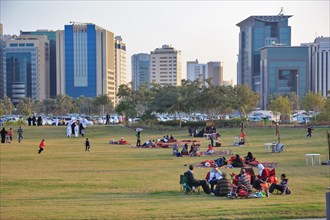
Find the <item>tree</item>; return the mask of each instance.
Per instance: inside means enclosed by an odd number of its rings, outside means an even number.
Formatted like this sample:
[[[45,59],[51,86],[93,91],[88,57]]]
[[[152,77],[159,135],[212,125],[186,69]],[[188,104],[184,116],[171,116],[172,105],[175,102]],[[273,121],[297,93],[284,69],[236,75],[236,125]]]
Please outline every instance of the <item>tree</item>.
[[[287,120],[289,119],[290,111],[291,113],[290,101],[288,97],[280,96],[279,96],[276,98],[271,99],[270,103],[268,108],[273,111],[276,112],[280,112],[281,114],[281,120]]]
[[[302,100],[302,105],[307,112],[311,111],[315,111],[319,112],[323,109],[324,105],[324,99],[322,95],[318,93],[308,92],[304,97]]]
[[[323,110],[321,111],[319,115],[317,115],[317,120],[320,121],[328,121],[329,123],[330,119],[330,92],[327,93],[329,93],[326,100],[324,104]]]
[[[123,84],[119,86],[119,87],[117,95],[119,97],[120,101],[115,110],[117,113],[123,115],[125,119],[125,121],[128,121],[128,117],[135,117],[137,113],[136,110],[136,102],[134,99],[134,93],[131,88],[124,84]]]
[[[14,109],[14,106],[10,98],[6,96],[5,96],[2,101],[2,102],[4,106],[4,114],[8,114],[11,115]]]
[[[252,89],[245,85],[238,85],[232,88],[230,96],[232,101],[232,106],[234,110],[238,110],[242,116],[242,114],[243,114],[245,118],[248,112],[250,112],[258,106],[260,98],[259,94],[258,94],[251,90]]]
[[[72,98],[66,95],[57,95],[55,99],[55,112],[58,114],[63,115],[71,112],[73,106],[72,102]]]
[[[17,105],[17,113],[22,115],[26,117],[31,115],[32,113],[33,108],[34,110],[34,100],[33,102],[32,98],[24,97],[25,98],[20,98],[20,100],[18,104]]]
[[[94,106],[95,106],[99,113],[101,112],[103,117],[105,112],[109,112],[112,111],[113,107],[113,105],[110,98],[106,95],[100,95],[96,97],[95,97],[93,101]]]
[[[55,99],[49,98],[50,99],[45,99],[42,101],[42,105],[40,105],[39,111],[44,113],[48,115],[49,114],[54,113],[54,110],[56,106]]]

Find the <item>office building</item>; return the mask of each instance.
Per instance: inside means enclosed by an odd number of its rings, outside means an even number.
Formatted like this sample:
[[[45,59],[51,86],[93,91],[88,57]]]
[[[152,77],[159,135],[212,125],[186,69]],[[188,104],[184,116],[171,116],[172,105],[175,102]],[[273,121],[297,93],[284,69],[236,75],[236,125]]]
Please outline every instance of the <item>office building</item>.
[[[207,78],[208,80],[208,65],[206,64],[200,64],[196,58],[196,61],[188,61],[187,64],[187,80],[194,81],[198,79],[205,81]]]
[[[223,67],[221,62],[209,62],[206,64],[200,64],[196,58],[196,61],[188,61],[187,64],[187,79],[191,81],[196,81],[194,80],[199,79],[203,81],[207,80],[211,80],[210,81],[212,85],[216,85],[218,86],[223,85]],[[207,86],[207,84],[205,81],[205,86]]]
[[[0,99],[3,99],[4,95],[4,70],[3,53],[3,49],[5,44],[3,40],[4,40],[3,37],[3,26],[1,22],[0,25]]]
[[[50,48],[49,52],[50,70],[49,69],[50,78],[49,76],[50,81],[49,86],[50,84],[50,97],[53,98],[56,96],[56,83],[57,85],[56,78],[56,33],[55,31],[47,30],[38,30],[34,31],[20,31],[20,35],[46,35],[49,41],[49,48]]]
[[[170,45],[163,45],[162,48],[158,48],[151,52],[150,56],[151,64],[150,62],[151,68],[151,77],[150,82],[156,83],[162,85],[162,86],[167,85],[172,85],[176,86],[181,85],[181,71],[182,73],[181,64],[181,51],[177,50]]]
[[[150,87],[150,54],[144,53],[138,53],[140,54],[136,54],[132,55],[131,59],[132,77],[132,87],[134,91],[138,90],[139,87],[142,86]]]
[[[12,99],[13,103],[17,104],[22,97],[30,97],[34,99],[41,100],[48,98],[50,94],[49,87],[49,41],[46,36],[41,36],[23,35],[16,38],[7,39],[5,44],[4,55],[5,60],[4,73],[5,95]]]
[[[317,37],[313,43],[304,43],[300,46],[307,46],[309,51],[309,59],[310,67],[309,65],[310,76],[311,90],[316,93],[320,93],[322,96],[326,97],[329,95],[328,92],[330,89],[330,37]]]
[[[222,62],[209,62],[207,63],[208,69],[208,78],[211,79],[211,84],[216,86],[220,86],[223,85],[223,67]]]
[[[292,16],[288,16],[281,14],[273,16],[250,16],[236,25],[240,28],[239,39],[239,47],[237,77],[237,84],[243,84],[248,86],[252,88],[255,92],[260,92],[260,49],[266,46],[272,45],[291,46],[291,28],[288,24],[288,19]]]
[[[299,98],[304,97],[306,93],[310,91],[310,79],[309,64],[308,47],[293,47],[271,46],[261,48],[260,77],[261,81],[260,98],[260,107],[266,110],[272,95],[284,95],[293,92],[297,94]]]
[[[116,83],[115,60],[115,41],[113,33],[91,23],[85,23],[71,22],[70,26],[66,24],[64,30],[58,31],[56,33],[56,48],[57,52],[56,56],[57,74],[57,94],[66,94],[75,98],[80,96],[89,97],[95,97],[99,95],[108,95],[112,102],[116,104]]]
[[[122,40],[121,36],[116,36],[115,39],[115,63],[116,83],[116,92],[118,92],[119,86],[123,84],[127,85],[126,76],[126,46],[124,42]],[[119,101],[117,100],[116,100],[117,102]]]

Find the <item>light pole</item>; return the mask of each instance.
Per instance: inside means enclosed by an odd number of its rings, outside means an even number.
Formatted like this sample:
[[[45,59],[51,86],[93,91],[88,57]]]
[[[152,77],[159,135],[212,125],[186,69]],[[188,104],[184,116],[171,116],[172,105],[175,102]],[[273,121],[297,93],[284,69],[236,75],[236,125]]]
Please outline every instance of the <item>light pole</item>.
[[[299,111],[299,74],[296,75],[297,80],[296,85],[297,89],[296,93],[297,91],[297,125],[298,123],[298,117],[299,113],[298,115]]]

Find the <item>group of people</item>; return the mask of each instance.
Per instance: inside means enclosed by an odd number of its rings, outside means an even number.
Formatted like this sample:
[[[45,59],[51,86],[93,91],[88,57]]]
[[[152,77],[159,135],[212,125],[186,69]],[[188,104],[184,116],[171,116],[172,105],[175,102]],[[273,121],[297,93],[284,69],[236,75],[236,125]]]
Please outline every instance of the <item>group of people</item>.
[[[7,131],[5,128],[4,126],[0,132],[1,138],[1,143],[10,143],[14,140],[13,139],[14,130],[11,128]],[[18,144],[19,143],[22,141],[23,137],[23,130],[20,126],[17,131]]]
[[[73,136],[78,137],[80,133],[84,138],[85,133],[86,125],[87,124],[82,121],[82,122],[70,120],[72,121],[68,122],[66,132],[67,137],[71,137],[71,135],[75,135]]]
[[[237,176],[237,180],[231,183],[231,180],[227,178],[227,174],[219,170],[217,165],[215,164],[210,171],[206,175],[205,179],[199,180],[194,177],[194,165],[189,165],[188,171],[184,174],[188,176],[187,180],[188,184],[191,188],[195,188],[201,186],[206,194],[211,194],[217,196],[232,197],[230,198],[236,197],[240,195],[243,196],[245,192],[245,197],[259,197],[258,194],[262,189],[261,184],[266,182],[268,178],[266,178],[268,169],[265,169],[262,164],[258,164],[258,174],[255,178],[251,178],[254,176],[247,169],[241,168],[240,172]],[[291,193],[288,187],[288,179],[286,178],[286,174],[282,173],[281,176],[281,181],[279,185],[277,182],[272,182],[269,188],[268,187],[265,189],[267,197],[268,196],[273,193],[275,189],[284,194],[291,194]],[[253,187],[256,191],[257,194],[253,195]]]
[[[27,119],[28,123],[28,126],[37,126],[35,125],[39,126],[42,126],[42,117],[40,116],[38,116],[38,118],[34,115],[32,116],[31,116]]]

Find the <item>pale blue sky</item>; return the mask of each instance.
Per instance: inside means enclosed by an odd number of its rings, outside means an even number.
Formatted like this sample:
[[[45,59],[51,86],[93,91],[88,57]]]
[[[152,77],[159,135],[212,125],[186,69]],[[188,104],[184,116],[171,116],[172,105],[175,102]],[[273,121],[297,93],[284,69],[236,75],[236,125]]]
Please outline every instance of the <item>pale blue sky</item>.
[[[130,58],[132,54],[150,51],[165,44],[170,44],[182,52],[182,60],[183,74],[186,75],[186,61],[198,59],[202,63],[219,60],[224,62],[224,80],[233,79],[236,84],[236,68],[238,48],[238,40],[239,28],[235,25],[251,15],[277,15],[283,6],[285,15],[294,15],[289,20],[289,24],[292,28],[292,45],[297,46],[301,43],[312,42],[316,36],[330,36],[330,4],[328,0],[320,1],[209,1],[96,1],[32,1],[0,0],[0,22],[4,25],[4,34],[19,34],[19,30],[30,31],[38,29],[60,30],[71,21],[94,23],[99,26],[113,32],[117,35],[121,35],[127,46],[127,69],[128,79],[131,79]]]

